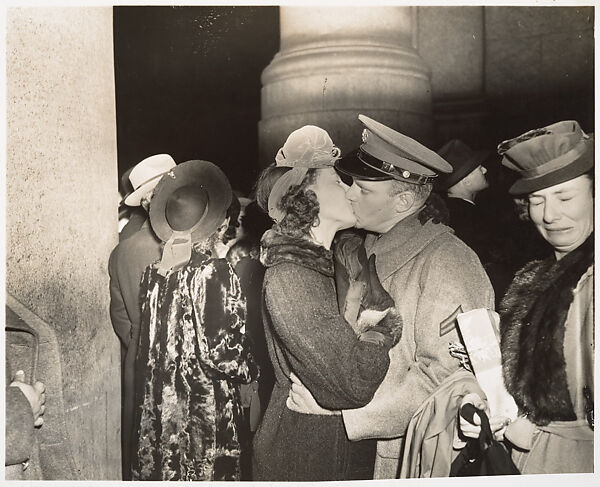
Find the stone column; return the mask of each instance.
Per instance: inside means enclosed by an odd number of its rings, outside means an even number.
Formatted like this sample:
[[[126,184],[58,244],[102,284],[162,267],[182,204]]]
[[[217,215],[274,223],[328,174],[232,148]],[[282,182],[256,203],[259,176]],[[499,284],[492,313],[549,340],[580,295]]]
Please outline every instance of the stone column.
[[[435,136],[432,149],[437,149],[451,138],[459,138],[473,147],[478,148],[485,144],[485,121],[487,114],[485,94],[485,10],[483,6],[471,7],[461,6],[457,7],[418,7],[418,51],[428,65],[432,67],[433,110],[435,123]]]
[[[13,311],[35,328],[39,318],[56,338],[40,333],[40,352],[54,349],[46,344],[57,343],[56,350],[41,358],[39,364],[52,363],[60,367],[38,367],[38,379],[53,385],[59,376],[58,390],[48,390],[47,420],[39,433],[50,431],[58,425],[52,418],[64,418],[67,442],[57,446],[65,463],[51,465],[51,479],[120,479],[120,370],[119,345],[110,323],[107,264],[110,251],[117,242],[117,167],[112,7],[86,8],[33,8],[7,9],[7,125],[6,290],[16,300]]]
[[[305,124],[314,124],[326,129],[344,153],[360,144],[361,125],[357,118],[358,113],[363,113],[425,143],[430,141],[432,129],[430,76],[429,70],[413,47],[415,7],[306,7],[280,7],[280,26],[281,32],[280,51],[262,74],[262,116],[259,126],[260,164],[265,165],[273,161],[276,152],[290,132]]]

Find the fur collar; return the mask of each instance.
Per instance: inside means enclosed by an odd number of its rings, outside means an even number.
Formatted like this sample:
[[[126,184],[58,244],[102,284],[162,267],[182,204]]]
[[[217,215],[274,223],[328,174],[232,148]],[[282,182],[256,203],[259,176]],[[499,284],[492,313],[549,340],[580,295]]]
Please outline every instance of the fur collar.
[[[594,261],[594,233],[582,245],[557,262],[553,256],[545,260],[531,262],[518,272],[500,305],[501,323],[501,344],[504,380],[507,389],[511,394],[522,412],[528,414],[531,421],[542,426],[552,421],[568,421],[576,418],[568,387],[563,346],[566,319],[578,282]]]
[[[288,236],[271,229],[264,233],[261,242],[261,261],[265,267],[271,267],[284,262],[291,262],[316,271],[329,277],[333,277],[334,271],[332,252],[308,239]]]

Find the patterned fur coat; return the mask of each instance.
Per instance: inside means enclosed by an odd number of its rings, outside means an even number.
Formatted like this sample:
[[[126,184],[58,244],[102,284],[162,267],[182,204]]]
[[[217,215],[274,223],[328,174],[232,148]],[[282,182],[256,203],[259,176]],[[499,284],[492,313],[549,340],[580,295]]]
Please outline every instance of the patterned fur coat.
[[[136,433],[133,472],[133,480],[240,480],[240,442],[238,434],[241,422],[241,411],[238,384],[249,382],[257,377],[258,370],[248,350],[245,333],[246,304],[240,290],[239,282],[230,265],[223,259],[213,259],[194,250],[190,262],[182,268],[161,276],[154,265],[146,269],[141,284],[142,310],[140,341],[136,362],[135,396],[136,410]]]

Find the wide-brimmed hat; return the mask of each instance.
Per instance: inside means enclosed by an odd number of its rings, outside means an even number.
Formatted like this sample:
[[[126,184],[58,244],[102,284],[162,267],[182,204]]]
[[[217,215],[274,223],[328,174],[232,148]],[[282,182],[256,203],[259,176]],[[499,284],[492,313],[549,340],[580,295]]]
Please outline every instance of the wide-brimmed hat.
[[[437,153],[453,167],[452,173],[441,175],[435,183],[436,189],[441,190],[446,190],[456,184],[479,166],[480,166],[490,153],[490,150],[473,150],[466,144],[458,139],[452,139],[443,146]]]
[[[392,129],[364,115],[357,116],[365,127],[362,137],[363,144],[336,162],[336,169],[355,178],[374,181],[395,179],[416,184],[426,184],[434,181],[438,174],[452,172],[452,166],[436,153],[415,140]]]
[[[129,179],[134,191],[125,197],[124,203],[129,206],[140,206],[142,197],[157,186],[160,177],[177,165],[171,156],[167,154],[158,154],[149,157],[143,160],[133,167],[129,175]]]
[[[594,167],[594,139],[584,133],[577,121],[562,121],[545,127],[529,131],[515,138],[505,141],[498,145],[498,152],[503,158],[501,164],[519,173],[520,177],[509,189],[509,193],[515,195],[523,195],[561,183],[582,175]]]
[[[232,192],[230,184],[226,176],[221,169],[212,162],[199,160],[190,160],[176,166],[164,175],[157,185],[151,201],[149,214],[151,226],[155,233],[162,241],[167,242],[175,233],[190,232],[192,241],[196,242],[206,238],[216,231],[223,221],[232,198]]]

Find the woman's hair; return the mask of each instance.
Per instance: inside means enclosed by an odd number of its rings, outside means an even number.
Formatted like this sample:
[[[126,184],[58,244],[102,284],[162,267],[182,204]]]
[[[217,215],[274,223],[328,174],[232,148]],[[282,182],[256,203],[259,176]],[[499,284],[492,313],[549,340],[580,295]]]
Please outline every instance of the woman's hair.
[[[317,169],[309,169],[306,175],[300,184],[291,186],[278,203],[278,208],[282,210],[285,215],[281,221],[276,224],[277,229],[282,233],[294,237],[302,237],[308,235],[311,227],[318,223],[319,205],[316,193],[306,188],[316,181]],[[268,213],[268,199],[276,180],[292,168],[272,165],[263,170],[256,184],[256,200],[261,208]]]

